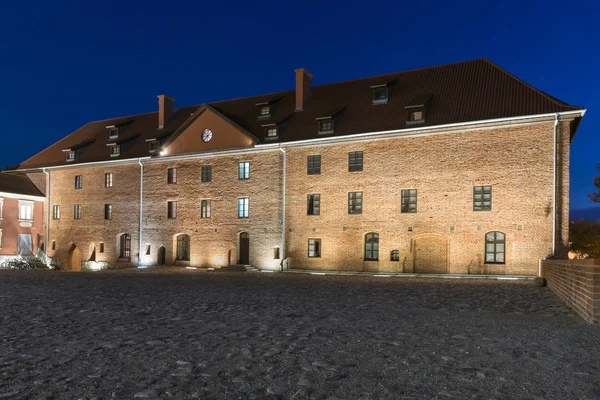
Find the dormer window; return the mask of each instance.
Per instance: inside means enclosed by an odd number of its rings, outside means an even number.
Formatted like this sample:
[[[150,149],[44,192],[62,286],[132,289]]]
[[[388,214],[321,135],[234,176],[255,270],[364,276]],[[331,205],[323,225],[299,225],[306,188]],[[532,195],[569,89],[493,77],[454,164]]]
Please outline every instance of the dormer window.
[[[70,150],[65,152],[66,154],[66,160],[67,162],[76,160],[75,159],[75,151]]]
[[[149,152],[152,153],[157,151],[159,147],[159,142],[156,140],[151,140],[153,141],[149,141]]]
[[[119,128],[115,126],[110,126],[109,128],[108,126],[109,132],[109,139],[118,138],[119,134]]]
[[[266,130],[267,138],[276,138],[278,135],[278,130],[276,126],[270,126],[272,127],[267,127]]]
[[[415,110],[409,112],[408,119],[409,122],[413,122],[418,123],[416,122],[421,122],[425,119],[423,118],[424,114],[424,111],[422,110]]]
[[[268,106],[262,106],[260,109],[260,116],[263,117],[269,117],[271,113],[270,106],[266,105]]]
[[[431,95],[423,95],[413,99],[405,108],[407,111],[407,125],[413,125],[420,124],[424,123],[428,113],[430,105]]]
[[[389,87],[386,85],[381,85],[377,86],[373,86],[372,88],[373,92],[373,104],[385,104],[388,102],[389,92]]]
[[[110,157],[116,157],[120,155],[120,145],[112,145],[114,146],[109,146],[110,148]]]
[[[334,129],[334,124],[333,119],[329,118],[325,119],[323,119],[318,121],[318,133],[321,134],[326,134],[333,133]]]

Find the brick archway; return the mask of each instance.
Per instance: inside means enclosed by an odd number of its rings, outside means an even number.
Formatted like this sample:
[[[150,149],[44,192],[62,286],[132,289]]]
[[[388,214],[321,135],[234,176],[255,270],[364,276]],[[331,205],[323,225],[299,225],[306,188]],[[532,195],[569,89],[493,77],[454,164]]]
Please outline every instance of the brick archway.
[[[413,244],[414,262],[414,273],[433,274],[446,274],[448,267],[448,241],[444,236],[433,234],[429,234],[416,237]]]

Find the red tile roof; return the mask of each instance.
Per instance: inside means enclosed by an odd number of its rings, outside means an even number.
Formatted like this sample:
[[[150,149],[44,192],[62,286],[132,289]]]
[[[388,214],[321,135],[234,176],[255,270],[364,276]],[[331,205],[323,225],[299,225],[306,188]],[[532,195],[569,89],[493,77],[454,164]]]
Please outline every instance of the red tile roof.
[[[407,126],[408,111],[405,107],[418,100],[428,99],[427,119],[420,126],[432,126],[473,121],[551,113],[583,109],[583,107],[569,105],[529,85],[484,58],[475,60],[322,85],[313,86],[310,96],[302,112],[295,112],[295,90],[211,103],[209,105],[263,142],[267,133],[264,125],[285,120],[285,124],[280,127],[278,138],[269,142],[290,142],[319,137],[316,118],[331,115],[342,110],[336,117],[334,133],[328,136],[342,136],[368,132],[396,130],[414,126]],[[88,123],[60,141],[19,165],[20,169],[109,160],[107,125],[116,125],[129,122],[119,139],[122,144],[119,159],[149,156],[147,139],[167,135],[177,130],[201,105],[180,108],[163,129],[158,131],[158,117],[157,112]],[[386,104],[373,104],[372,86],[384,84],[391,82],[389,99]],[[78,153],[75,161],[67,163],[62,150],[89,140],[94,141]],[[273,101],[270,118],[258,118],[260,108],[257,104]],[[122,141],[131,136],[131,141]]]

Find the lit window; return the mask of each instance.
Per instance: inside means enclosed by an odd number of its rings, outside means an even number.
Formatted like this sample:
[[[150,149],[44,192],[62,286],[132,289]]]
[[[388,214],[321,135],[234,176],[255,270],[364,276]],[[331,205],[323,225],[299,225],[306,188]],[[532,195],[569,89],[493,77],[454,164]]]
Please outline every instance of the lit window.
[[[238,218],[249,218],[249,198],[238,198]]]
[[[321,239],[308,239],[308,257],[311,258],[317,258],[321,257]]]
[[[211,201],[209,200],[201,200],[201,218],[205,219],[206,218],[210,218],[211,216]]]
[[[168,201],[168,219],[176,219],[177,217],[177,201]]]
[[[250,163],[248,162],[240,162],[238,165],[238,179],[242,180],[245,179],[249,179],[250,177]]]
[[[74,219],[76,220],[80,220],[82,216],[82,208],[81,204],[74,204]]]
[[[349,192],[348,195],[348,214],[362,214],[362,192]]]
[[[167,183],[172,184],[176,184],[177,182],[177,168],[168,168],[168,178]]]
[[[116,157],[120,155],[120,145],[115,145],[113,146],[109,146],[110,148],[110,157]]]
[[[270,106],[262,106],[260,109],[260,116],[262,117],[266,117],[270,116],[271,111],[270,110]]]
[[[267,138],[273,138],[278,136],[278,131],[277,127],[270,127],[268,128],[267,129]]]
[[[109,188],[113,187],[113,173],[112,173],[108,172],[110,173],[105,173],[105,177],[104,181],[105,185],[105,188]]]
[[[492,207],[492,186],[473,186],[473,211],[491,211]]]
[[[74,185],[75,189],[82,189],[82,175],[76,175],[75,177],[75,181]]]
[[[379,251],[379,235],[376,233],[369,233],[365,236],[365,240],[364,261],[378,261]]]
[[[418,190],[414,189],[401,190],[401,213],[417,213],[417,191]]]
[[[485,263],[496,264],[505,264],[505,235],[501,232],[494,231],[492,232],[488,232],[485,237]]]
[[[55,220],[59,220],[60,218],[60,205],[54,205],[53,208],[53,219]]]
[[[307,197],[307,215],[320,215],[320,194],[308,194]]]
[[[333,133],[334,128],[333,121],[332,119],[327,119],[323,120],[320,120],[318,125],[319,131],[320,134],[329,133]]]
[[[112,220],[112,204],[105,204],[104,211],[104,219],[107,220]]]
[[[33,220],[33,204],[34,203],[30,202],[19,201],[19,220],[22,220],[29,221]]]
[[[66,154],[66,161],[71,161],[75,160],[75,151],[67,151]]]

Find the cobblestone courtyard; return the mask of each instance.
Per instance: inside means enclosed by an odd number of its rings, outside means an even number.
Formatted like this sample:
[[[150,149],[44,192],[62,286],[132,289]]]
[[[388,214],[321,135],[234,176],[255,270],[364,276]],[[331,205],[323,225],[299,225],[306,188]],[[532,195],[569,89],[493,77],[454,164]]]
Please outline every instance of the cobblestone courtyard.
[[[0,271],[0,399],[127,399],[150,398],[179,399],[448,399],[600,399],[600,327],[587,325],[564,306],[548,288],[539,288],[528,282],[384,278],[189,271],[169,273],[148,270],[94,273],[30,272]]]

